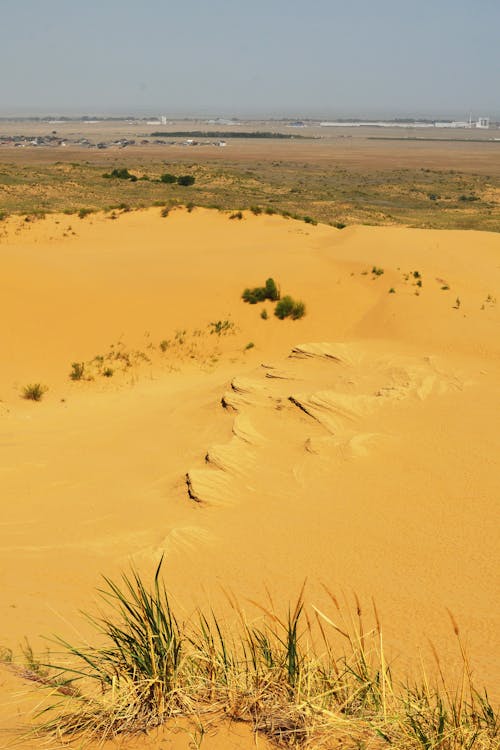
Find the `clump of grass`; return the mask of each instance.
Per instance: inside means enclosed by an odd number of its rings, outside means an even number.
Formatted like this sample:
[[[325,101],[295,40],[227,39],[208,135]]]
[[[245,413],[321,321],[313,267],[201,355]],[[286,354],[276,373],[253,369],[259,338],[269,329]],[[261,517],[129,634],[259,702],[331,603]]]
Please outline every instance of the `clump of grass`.
[[[48,387],[39,383],[33,383],[25,386],[22,391],[22,398],[38,402],[42,399],[44,394],[48,391]]]
[[[313,218],[310,216],[305,216],[304,215],[303,220],[305,223],[310,224],[316,226],[318,222]]]
[[[71,370],[69,375],[70,379],[74,381],[78,381],[83,379],[85,374],[85,362],[73,362],[71,366]]]
[[[261,319],[266,320],[268,319],[268,313],[266,309],[263,309],[260,314]]]
[[[294,300],[291,296],[287,295],[277,303],[274,314],[281,320],[290,317],[294,320],[302,318],[306,312],[305,303],[299,300]]]
[[[255,346],[254,342],[248,342],[245,347],[245,350],[249,350],[255,347]]]
[[[263,211],[261,207],[259,206],[252,206],[251,205],[250,210],[254,215],[261,215]]]
[[[210,334],[215,334],[219,336],[229,333],[234,331],[234,322],[227,320],[220,320],[209,323]]]
[[[164,218],[168,217],[168,216],[170,212],[170,207],[166,206],[167,207],[163,207],[160,213],[161,217]]]
[[[113,376],[114,372],[114,370],[110,367],[105,367],[102,371],[102,375],[107,378],[109,378]]]
[[[243,215],[242,211],[238,211],[233,213],[229,216],[230,221],[231,220],[236,220],[234,219],[241,220],[243,219]]]
[[[395,288],[393,287],[390,288],[388,293],[391,294],[395,294],[396,292]]]
[[[57,638],[64,655],[43,674],[46,686],[65,685],[65,692],[49,708],[52,717],[39,729],[63,739],[104,740],[120,734],[143,732],[168,722],[171,717],[186,716],[201,723],[203,718],[222,717],[253,724],[253,728],[281,747],[393,748],[397,750],[489,750],[499,747],[500,721],[486,694],[477,691],[457,625],[452,621],[463,665],[457,690],[448,684],[438,658],[437,679],[432,683],[426,674],[412,682],[398,683],[385,657],[381,623],[375,606],[372,613],[364,613],[356,596],[353,608],[342,608],[333,593],[325,589],[333,611],[330,615],[312,605],[306,612],[303,589],[284,613],[257,605],[261,617],[249,620],[237,601],[233,601],[237,622],[228,625],[212,611],[209,615],[201,611],[187,622],[178,620],[161,577],[161,560],[149,589],[135,570],[118,584],[106,578],[100,595],[106,607],[98,617],[89,617],[96,630],[100,646],[75,646]]]
[[[375,277],[380,276],[384,274],[384,269],[381,268],[376,266],[373,266],[371,272]]]

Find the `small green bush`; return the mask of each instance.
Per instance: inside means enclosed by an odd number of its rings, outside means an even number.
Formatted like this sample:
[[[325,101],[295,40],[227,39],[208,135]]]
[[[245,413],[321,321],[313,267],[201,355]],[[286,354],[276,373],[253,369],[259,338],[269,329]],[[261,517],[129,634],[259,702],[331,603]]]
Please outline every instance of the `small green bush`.
[[[255,216],[262,214],[262,208],[258,206],[252,206],[251,208],[250,206],[250,210]]]
[[[316,220],[309,216],[304,216],[303,219],[304,222],[315,226],[316,224],[317,226],[317,222]]]
[[[182,175],[177,178],[177,184],[181,186],[192,186],[195,182],[195,177],[191,175]]]
[[[243,291],[242,296],[242,300],[250,304],[254,304],[265,301],[266,297],[265,287],[256,287],[254,288],[247,288]]]
[[[102,374],[103,376],[108,378],[113,376],[114,372],[113,368],[107,367],[104,370],[103,368]]]
[[[47,386],[42,385],[38,383],[26,385],[23,389],[22,396],[24,399],[39,402],[47,391],[48,390]]]
[[[168,216],[170,212],[170,208],[168,207],[164,207],[161,211],[161,217],[165,218],[168,217]]]
[[[334,222],[333,225],[336,228],[340,230],[345,228],[346,226],[346,224],[342,222],[338,221],[339,222]]]
[[[268,313],[266,309],[263,309],[260,314],[261,319],[266,320],[268,319]]]
[[[232,213],[229,217],[229,219],[233,220],[235,219],[242,220],[243,218],[243,213],[240,211],[239,211]]]
[[[276,304],[275,313],[276,317],[282,320],[288,317],[290,317],[295,320],[302,318],[305,314],[306,310],[305,305],[302,301],[296,301],[291,296],[287,295]]]
[[[374,266],[373,265],[371,273],[375,276],[379,276],[383,274],[384,273],[384,269]]]
[[[280,299],[280,291],[273,278],[269,277],[266,281],[264,287],[246,288],[242,294],[242,299],[246,302],[253,304],[267,300],[276,301]]]
[[[93,209],[87,208],[81,208],[78,212],[78,216],[80,219],[84,219],[84,218],[92,213],[93,213]]]
[[[113,179],[118,179],[136,181],[137,177],[129,172],[127,168],[115,168],[109,173],[102,174],[104,178]]]
[[[165,173],[160,176],[160,182],[167,184],[173,184],[177,182],[177,177],[174,175],[170,173]]]
[[[389,294],[395,294],[395,290],[392,286],[389,290]]]
[[[272,207],[266,207],[265,212],[268,215],[274,215],[276,214],[276,210]]]
[[[253,342],[249,342],[245,347],[245,350],[247,350],[251,349],[255,347],[255,344]]]
[[[84,362],[73,362],[71,366],[70,379],[77,381],[83,379],[85,372],[85,366]]]

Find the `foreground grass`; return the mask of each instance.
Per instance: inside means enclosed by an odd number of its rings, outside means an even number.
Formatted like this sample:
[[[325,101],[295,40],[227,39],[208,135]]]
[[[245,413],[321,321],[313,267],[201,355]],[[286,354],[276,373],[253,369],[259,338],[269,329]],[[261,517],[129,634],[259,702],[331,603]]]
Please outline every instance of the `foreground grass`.
[[[457,626],[455,632],[462,660],[462,674],[456,686],[450,687],[437,658],[437,678],[433,684],[423,672],[419,680],[399,683],[392,676],[384,655],[381,626],[374,608],[374,627],[368,630],[358,601],[354,613],[345,612],[329,591],[333,614],[327,615],[314,607],[306,612],[301,592],[297,602],[282,618],[271,608],[260,607],[261,617],[249,622],[236,602],[232,602],[239,626],[227,629],[214,613],[201,613],[184,623],[177,619],[161,579],[161,562],[150,589],[135,570],[119,584],[105,578],[106,588],[100,592],[110,612],[91,619],[100,645],[80,647],[58,640],[64,654],[34,679],[50,687],[52,696],[39,732],[65,739],[105,739],[121,734],[147,731],[177,717],[188,717],[200,726],[209,716],[247,722],[281,747],[397,748],[435,750],[492,750],[499,747],[500,723],[487,695],[476,690]]]
[[[424,228],[500,230],[500,182],[497,176],[436,169],[378,169],[374,167],[351,169],[292,161],[259,161],[245,166],[232,162],[177,162],[167,163],[127,155],[120,161],[99,164],[68,162],[40,165],[0,164],[0,216],[15,213],[35,216],[48,212],[70,212],[84,218],[92,211],[121,208],[139,208],[154,205],[174,205],[178,203],[235,211],[252,207],[261,212],[268,211],[301,218],[310,223],[391,225],[398,224]],[[195,184],[189,187],[162,183],[159,178],[167,170],[177,175],[189,172],[195,179]],[[126,168],[137,177],[137,181],[104,179],[102,175],[113,167]]]

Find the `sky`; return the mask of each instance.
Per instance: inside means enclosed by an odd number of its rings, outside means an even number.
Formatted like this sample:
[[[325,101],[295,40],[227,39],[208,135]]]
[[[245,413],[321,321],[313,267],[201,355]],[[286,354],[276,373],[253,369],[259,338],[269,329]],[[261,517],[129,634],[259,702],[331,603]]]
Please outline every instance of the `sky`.
[[[467,117],[469,113],[500,118],[500,0],[240,0],[0,0],[0,115],[75,114],[164,114],[168,116],[281,117],[327,117],[437,116]]]

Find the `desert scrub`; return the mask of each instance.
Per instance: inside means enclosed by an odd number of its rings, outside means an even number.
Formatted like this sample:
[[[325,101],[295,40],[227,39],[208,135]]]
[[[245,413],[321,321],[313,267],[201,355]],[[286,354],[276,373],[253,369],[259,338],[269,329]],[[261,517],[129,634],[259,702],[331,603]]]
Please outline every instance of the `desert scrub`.
[[[303,589],[284,612],[257,605],[259,616],[248,618],[239,603],[235,601],[235,623],[226,623],[214,612],[199,611],[189,619],[178,619],[162,579],[160,561],[151,586],[147,586],[135,569],[118,583],[105,577],[105,587],[99,591],[102,605],[98,617],[90,617],[99,645],[74,646],[61,639],[55,639],[63,651],[53,668],[46,663],[43,684],[50,688],[49,720],[37,730],[64,740],[102,740],[124,733],[145,732],[179,715],[209,723],[223,715],[234,721],[245,721],[280,747],[375,748],[391,747],[397,750],[488,750],[498,748],[500,722],[486,692],[480,692],[472,681],[472,672],[456,622],[452,621],[463,669],[456,685],[449,684],[440,663],[434,682],[422,671],[422,676],[398,682],[384,654],[381,622],[375,606],[367,613],[356,596],[351,607],[341,607],[332,591],[324,589],[332,614],[312,605],[306,606]],[[37,661],[31,652],[29,661]]]
[[[243,214],[241,211],[238,211],[233,213],[229,216],[230,221],[231,220],[235,220],[233,219],[242,220],[243,218]]]
[[[83,379],[85,374],[85,362],[73,362],[71,366],[71,370],[69,375],[70,379],[74,381],[78,381]]]
[[[211,334],[215,334],[219,336],[232,332],[234,333],[234,322],[227,320],[220,320],[211,322],[208,326]]]
[[[273,278],[269,277],[266,281],[263,287],[246,288],[242,294],[242,300],[250,304],[255,304],[266,300],[275,301],[280,300],[280,290]]]
[[[281,320],[290,317],[294,320],[300,319],[305,315],[306,311],[305,303],[299,300],[294,300],[290,295],[286,295],[277,303],[274,314]]]
[[[21,394],[22,398],[38,402],[42,399],[44,394],[48,391],[48,387],[39,383],[35,383],[33,384],[29,384],[24,387]]]

